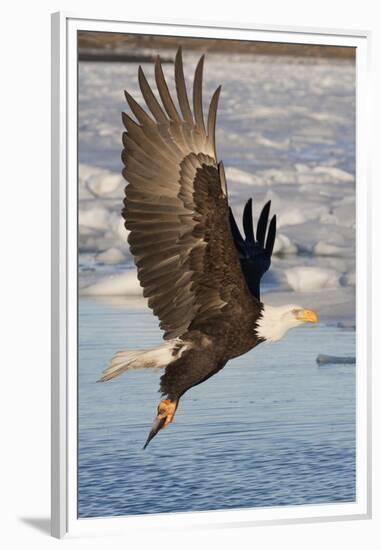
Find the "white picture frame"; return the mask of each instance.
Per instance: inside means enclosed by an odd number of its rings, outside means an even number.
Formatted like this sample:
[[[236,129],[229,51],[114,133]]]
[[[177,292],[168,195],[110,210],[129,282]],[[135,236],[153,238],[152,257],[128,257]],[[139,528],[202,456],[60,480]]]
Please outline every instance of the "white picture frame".
[[[370,518],[371,513],[370,359],[371,279],[369,177],[369,52],[370,32],[359,30],[250,26],[240,23],[222,25],[211,22],[148,20],[142,21],[126,21],[118,17],[103,18],[69,13],[55,13],[52,17],[52,535],[56,537],[104,534],[127,533],[132,529],[145,529],[156,526],[181,527],[214,526],[224,524],[255,525]],[[357,341],[357,390],[356,433],[357,451],[356,474],[356,502],[349,503],[217,511],[83,519],[77,518],[77,217],[77,34],[78,30],[208,37],[347,46],[356,47],[356,139],[357,267],[356,289]]]

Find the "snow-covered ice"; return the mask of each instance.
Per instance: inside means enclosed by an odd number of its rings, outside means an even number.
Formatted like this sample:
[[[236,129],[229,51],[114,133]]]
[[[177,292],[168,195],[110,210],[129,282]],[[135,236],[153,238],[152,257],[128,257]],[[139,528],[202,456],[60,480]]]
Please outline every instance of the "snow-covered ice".
[[[290,239],[287,235],[284,235],[278,231],[274,245],[273,254],[293,254],[297,253],[297,246]]]
[[[136,271],[129,270],[124,273],[110,275],[93,284],[89,285],[82,289],[81,295],[88,296],[142,296],[142,289],[136,276]]]
[[[278,231],[271,271],[264,276],[263,299],[274,303],[280,299],[293,304],[300,297],[304,305],[313,305],[328,318],[332,318],[327,299],[340,318],[354,317],[355,273],[355,64],[348,60],[308,59],[231,54],[207,54],[205,61],[204,94],[205,106],[215,88],[222,83],[222,88],[217,125],[217,151],[225,166],[228,183],[230,203],[238,220],[241,216],[244,204],[249,197],[254,198],[254,214],[256,218],[265,201],[272,199],[272,212],[277,214]],[[103,295],[140,295],[141,291],[126,240],[127,236],[120,213],[125,183],[121,174],[121,110],[127,110],[122,92],[126,88],[141,102],[137,79],[137,65],[133,63],[96,63],[80,62],[79,67],[79,179],[78,183],[79,217],[79,282],[82,294]],[[191,78],[199,55],[184,51],[185,74]],[[150,64],[142,64],[147,76],[152,83],[153,68]],[[173,66],[165,65],[169,83],[173,87]]]
[[[295,267],[285,270],[285,273],[287,281],[292,290],[301,292],[305,292],[313,290],[318,290],[328,288],[336,288],[340,286],[340,274],[333,269],[308,266],[302,266],[298,267]]]
[[[107,264],[119,264],[125,262],[126,258],[125,254],[124,254],[120,248],[112,247],[99,254],[95,257],[96,261]]]

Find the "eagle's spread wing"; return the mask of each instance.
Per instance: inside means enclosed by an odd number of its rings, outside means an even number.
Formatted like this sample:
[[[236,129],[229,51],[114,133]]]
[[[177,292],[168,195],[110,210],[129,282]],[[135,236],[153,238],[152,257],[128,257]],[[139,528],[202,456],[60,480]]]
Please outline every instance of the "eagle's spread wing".
[[[231,209],[229,209],[230,221],[230,225],[236,248],[240,261],[243,274],[251,293],[256,299],[260,300],[260,281],[263,275],[269,268],[271,264],[271,257],[275,240],[276,232],[276,216],[274,215],[271,220],[267,230],[271,201],[268,201],[264,206],[258,219],[256,230],[256,239],[254,233],[252,211],[252,199],[249,199],[244,207],[243,216],[243,225],[245,240],[241,235]]]
[[[167,86],[159,57],[155,66],[155,78],[162,104],[156,99],[140,67],[139,81],[142,94],[151,114],[147,114],[127,92],[126,99],[138,122],[123,113],[123,120],[127,131],[123,136],[124,148],[122,158],[125,165],[123,174],[128,182],[125,191],[123,215],[126,227],[130,232],[128,239],[138,270],[138,276],[149,305],[161,321],[160,326],[165,332],[164,338],[169,339],[182,335],[187,329],[199,327],[210,319],[220,315],[225,306],[234,304],[234,309],[248,307],[253,301],[242,274],[229,225],[229,214],[223,165],[217,162],[215,147],[215,127],[219,87],[212,96],[206,127],[204,121],[202,103],[202,84],[203,56],[199,61],[195,73],[193,91],[193,114],[190,107],[184,78],[181,51],[179,49],[175,62],[175,81],[180,112],[176,108]]]

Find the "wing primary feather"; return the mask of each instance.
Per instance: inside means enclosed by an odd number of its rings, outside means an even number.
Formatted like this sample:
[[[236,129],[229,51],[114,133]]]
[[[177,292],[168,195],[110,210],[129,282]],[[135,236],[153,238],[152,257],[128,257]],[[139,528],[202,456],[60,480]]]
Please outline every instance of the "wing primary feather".
[[[270,222],[268,234],[266,244],[266,252],[271,258],[271,255],[273,250],[276,234],[276,215],[274,215],[271,220]]]
[[[131,110],[139,122],[143,125],[151,126],[155,126],[155,122],[144,110],[129,93],[125,89],[125,96],[129,106]]]
[[[196,125],[199,130],[205,134],[205,127],[203,114],[202,95],[203,68],[204,62],[204,54],[200,59],[197,65],[195,72],[193,90],[193,103],[194,113]]]
[[[189,103],[186,87],[183,69],[182,52],[181,46],[179,48],[176,55],[175,62],[175,82],[179,104],[182,113],[185,121],[192,125],[193,125],[193,118]]]
[[[267,226],[268,222],[269,215],[271,203],[270,199],[264,206],[258,219],[256,235],[258,243],[262,246],[264,246]]]
[[[255,239],[254,238],[254,234],[252,214],[252,199],[250,198],[246,203],[244,208],[243,215],[243,227],[245,235],[246,241],[249,243],[254,243]]]
[[[123,111],[121,114],[122,118],[123,124],[128,132],[131,132],[131,129],[140,129],[139,126],[136,121],[131,118],[127,113]]]
[[[129,135],[134,141],[136,143],[141,146],[145,146],[152,156],[152,150],[154,149],[154,145],[148,139],[145,135],[141,127],[131,116],[124,112],[122,112],[122,118],[123,124],[127,131],[127,135]]]
[[[218,102],[221,89],[220,85],[215,91],[213,95],[210,103],[208,115],[207,128],[208,140],[211,145],[214,152],[215,159],[217,159],[215,144],[215,132],[217,113]]]
[[[245,244],[238,227],[231,209],[229,206],[229,217],[231,232],[236,246],[244,256],[246,255],[245,250]]]
[[[122,111],[122,119],[125,127],[130,135],[138,145],[145,145],[147,152],[152,155],[158,155],[164,158],[166,162],[170,162],[177,165],[178,161],[178,155],[181,153],[176,144],[172,144],[172,147],[165,142],[157,131],[156,124],[147,116],[152,123],[152,125],[143,125],[141,126],[126,113]]]
[[[136,157],[136,159],[143,163],[151,163],[159,170],[168,177],[172,177],[173,175],[172,167],[168,160],[164,161],[163,162],[162,157],[149,155],[142,146],[132,139],[127,132],[123,132],[123,142],[124,148],[122,152],[122,159],[125,165],[127,165],[129,156]]]
[[[140,88],[147,105],[155,118],[158,122],[167,124],[168,120],[162,108],[156,98],[146,78],[143,70],[140,65],[138,71],[138,76]]]
[[[158,91],[164,107],[168,115],[171,120],[179,122],[181,120],[169,91],[167,83],[165,79],[162,67],[160,56],[157,56],[155,66],[155,78]]]

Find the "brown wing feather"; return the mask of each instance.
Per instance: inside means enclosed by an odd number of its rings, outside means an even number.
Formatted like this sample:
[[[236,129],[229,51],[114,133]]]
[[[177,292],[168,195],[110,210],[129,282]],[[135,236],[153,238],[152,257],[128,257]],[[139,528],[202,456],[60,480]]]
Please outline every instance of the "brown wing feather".
[[[123,174],[129,183],[126,188],[123,213],[126,228],[130,230],[128,241],[138,269],[138,276],[149,305],[161,321],[160,326],[165,332],[164,338],[168,339],[180,336],[190,328],[198,328],[210,319],[220,315],[234,300],[234,309],[252,307],[252,300],[244,281],[230,232],[225,181],[222,164],[218,167],[215,151],[215,126],[219,89],[214,94],[209,109],[207,130],[204,125],[202,109],[202,79],[203,59],[197,65],[193,90],[194,118],[190,108],[183,71],[181,51],[179,49],[175,64],[175,82],[182,120],[175,107],[167,86],[159,59],[155,68],[156,81],[163,108],[154,95],[143,72],[139,70],[139,81],[143,96],[154,118],[147,114],[127,92],[126,97],[138,123],[125,114],[123,118],[127,131],[123,137],[124,150],[122,156],[125,167]]]

